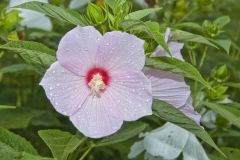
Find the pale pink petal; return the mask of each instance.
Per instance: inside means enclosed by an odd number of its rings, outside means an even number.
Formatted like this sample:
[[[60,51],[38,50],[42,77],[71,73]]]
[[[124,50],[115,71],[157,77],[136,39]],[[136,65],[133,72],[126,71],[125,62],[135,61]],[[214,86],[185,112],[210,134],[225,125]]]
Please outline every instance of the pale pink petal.
[[[185,104],[186,105],[184,105],[178,109],[181,111],[187,116],[191,118],[197,122],[198,124],[200,123],[201,115],[195,111],[194,110],[193,106],[192,105],[192,99],[190,95]]]
[[[184,79],[180,76],[172,73],[159,70],[155,69],[145,68],[144,72],[147,77],[151,80],[152,88],[152,93],[154,98],[160,100],[164,101],[178,108],[184,105],[190,95],[190,89],[188,85],[186,85]]]
[[[119,111],[117,110],[114,102],[111,98],[109,94],[105,93],[104,93],[100,95],[102,96],[101,97],[93,96],[89,96],[81,108],[74,115],[70,116],[70,119],[76,128],[86,136],[88,137],[95,138],[99,138],[110,135],[114,133],[118,130],[119,130],[123,122],[119,115]]]
[[[112,31],[114,32],[109,32],[105,34],[101,40],[97,53],[96,62],[99,66],[106,68],[111,71],[126,70],[141,70],[144,66],[145,60],[144,45],[144,41],[140,39],[133,35],[127,33],[116,31]]]
[[[173,57],[181,60],[184,60],[181,54],[181,49],[182,49],[184,45],[183,43],[173,42],[169,42],[168,45],[170,51]],[[156,49],[152,54],[151,57],[155,57],[164,56],[170,57],[170,55],[166,52],[165,52],[163,48],[159,45]]]
[[[112,97],[110,98],[115,101],[116,105],[119,109],[121,113],[123,119],[127,121],[131,121],[136,120],[142,117],[147,115],[151,115],[152,113],[151,104],[152,106],[152,98],[151,85],[150,81],[142,72],[132,71],[125,71],[127,72],[122,72],[116,73],[112,75],[113,79],[112,78],[110,86],[107,91]]]
[[[166,44],[169,40],[171,35],[171,29],[169,28],[166,29],[165,38],[165,39]]]
[[[72,114],[81,107],[82,104],[90,93],[88,89],[84,78],[77,76],[63,67],[57,62],[56,62],[51,65],[51,66],[47,71],[44,76],[41,82],[40,81],[40,85],[42,85],[45,90],[47,96],[50,101],[54,107],[57,111],[64,115],[68,115],[68,116]]]
[[[80,27],[78,26],[73,29],[64,35],[59,44],[57,52],[57,58],[60,64],[66,68],[67,69],[76,74],[81,76],[85,76],[88,70],[95,65],[95,59],[96,53],[99,43],[100,40],[102,36],[101,35],[95,28],[90,26],[84,27]]]

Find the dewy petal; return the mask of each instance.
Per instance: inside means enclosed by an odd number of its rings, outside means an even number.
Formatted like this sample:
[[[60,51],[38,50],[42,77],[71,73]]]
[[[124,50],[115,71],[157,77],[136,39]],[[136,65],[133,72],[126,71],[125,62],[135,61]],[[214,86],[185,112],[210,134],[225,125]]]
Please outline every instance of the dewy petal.
[[[151,80],[153,98],[164,101],[178,108],[184,105],[190,95],[190,89],[188,85],[186,85],[184,79],[180,76],[172,73],[159,70],[155,69],[145,68],[144,72],[147,77]]]
[[[107,90],[112,97],[111,97],[115,102],[121,113],[123,119],[127,121],[131,121],[136,120],[144,116],[153,114],[152,113],[152,108],[151,110],[152,100],[151,83],[149,79],[140,71],[128,71],[124,72],[114,73],[112,76],[113,78],[109,87]]]
[[[133,35],[124,32],[114,31],[113,32],[109,32],[105,34],[101,40],[97,53],[96,61],[97,65],[99,65],[111,71],[128,70],[141,70],[144,66],[145,60],[144,45],[144,41],[140,39]]]
[[[81,77],[77,76],[63,67],[57,62],[56,62],[51,65],[51,66],[47,71],[44,76],[41,82],[40,81],[40,85],[42,85],[45,90],[47,96],[56,110],[62,114],[67,115],[69,115],[68,116],[72,114],[81,107],[86,98],[90,93],[89,89],[87,88],[85,80]]]
[[[59,44],[57,52],[57,58],[60,64],[66,68],[67,69],[76,74],[81,76],[85,76],[88,70],[95,65],[95,59],[96,53],[99,43],[100,40],[102,36],[101,35],[94,27],[90,26],[84,27],[80,27],[78,26],[73,29],[64,35]]]
[[[76,128],[86,136],[88,137],[95,138],[99,138],[110,135],[114,133],[118,130],[119,130],[123,122],[119,115],[119,112],[116,107],[115,104],[111,98],[110,95],[106,92],[101,94],[101,97],[93,96],[89,96],[85,102],[82,106],[74,115],[70,116],[70,119]]]
[[[157,129],[151,132],[145,136],[144,141],[144,145],[147,152],[154,156],[160,156],[165,159],[174,159],[178,157],[182,151],[186,144],[189,136],[189,132],[175,125],[170,123],[166,123],[164,126]]]
[[[178,109],[181,111],[186,115],[194,120],[199,124],[200,123],[201,115],[195,111],[194,110],[193,106],[192,105],[192,99],[190,95],[185,104],[186,105],[184,105]]]

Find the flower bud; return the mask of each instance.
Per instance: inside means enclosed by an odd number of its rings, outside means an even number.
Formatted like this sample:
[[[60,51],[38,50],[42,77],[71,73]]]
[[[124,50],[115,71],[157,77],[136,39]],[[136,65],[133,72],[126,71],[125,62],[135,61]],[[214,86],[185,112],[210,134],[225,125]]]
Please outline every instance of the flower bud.
[[[89,3],[87,9],[87,15],[89,19],[90,19],[92,23],[98,25],[103,23],[106,19],[105,14],[104,16],[104,12],[101,7],[98,6],[92,3]]]
[[[220,32],[220,27],[218,25],[211,22],[207,20],[205,20],[202,25],[203,29],[203,31],[206,35],[210,37],[214,37],[218,35]]]
[[[2,22],[2,27],[7,30],[11,31],[11,30],[15,29],[21,19],[19,16],[19,12],[15,10],[13,10],[7,13],[6,14]]]
[[[215,80],[220,83],[227,81],[229,79],[230,75],[229,71],[226,65],[223,65],[213,70],[211,74],[211,77]]]

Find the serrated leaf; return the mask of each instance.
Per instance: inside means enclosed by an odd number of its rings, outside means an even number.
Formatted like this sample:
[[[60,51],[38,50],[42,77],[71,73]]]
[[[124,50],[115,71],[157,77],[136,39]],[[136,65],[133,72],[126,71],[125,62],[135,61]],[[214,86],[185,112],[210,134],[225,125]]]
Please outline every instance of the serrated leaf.
[[[124,124],[124,126],[116,133],[111,136],[104,138],[97,144],[96,143],[96,147],[111,145],[117,143],[125,141],[133,137],[138,135],[140,133],[145,129],[146,129],[147,125],[145,123],[137,122],[134,122],[130,123]]]
[[[218,49],[218,47],[214,44],[211,42],[206,38],[200,35],[195,34],[188,32],[180,30],[176,30],[172,32],[172,37],[171,37],[172,39],[186,42],[193,42],[205,44],[216,48]]]
[[[183,113],[173,106],[162,101],[156,100],[154,100],[153,105],[154,114],[159,117],[167,121],[175,124],[193,133],[205,142],[211,146],[224,156],[225,156],[224,154],[218,147],[206,131],[199,125],[193,120],[187,116]]]
[[[42,13],[49,16],[53,18],[55,18],[61,21],[67,22],[71,24],[84,26],[89,25],[89,23],[87,19],[76,11],[70,10],[52,5],[47,3],[43,3],[34,1],[32,2],[27,2],[14,7],[15,8],[29,9],[35,11]]]
[[[6,44],[0,46],[0,49],[3,49],[12,52],[16,53],[27,63],[37,68],[40,73],[44,72],[55,60],[55,57],[53,56],[55,53],[55,51],[51,49],[40,43],[29,41],[13,41]]]
[[[47,145],[50,149],[54,157],[58,160],[67,160],[68,157],[70,153],[71,153],[80,145],[84,142],[86,138],[78,134],[74,135],[68,132],[57,130],[51,129],[53,130],[42,130],[38,132],[39,135]]]
[[[166,71],[169,71],[174,73],[179,74],[185,77],[192,79],[201,83],[205,86],[209,88],[211,88],[211,86],[206,81],[195,67],[188,63],[174,58],[164,57],[154,57],[152,58],[147,58],[145,64],[147,67],[154,68]]]
[[[37,152],[29,142],[22,137],[20,137],[20,136],[13,133],[5,129],[0,127],[0,141],[3,145],[4,144],[18,152],[25,152],[35,155],[37,155]]]
[[[213,110],[219,114],[230,122],[234,124],[236,126],[240,128],[240,110],[229,105],[229,106],[227,105],[214,103],[208,102],[203,102],[204,106],[205,105],[209,108]]]
[[[26,128],[32,119],[33,118],[38,116],[42,114],[42,112],[28,109],[1,109],[0,112],[0,126],[9,129]]]
[[[157,12],[161,10],[161,8],[148,8],[146,9],[140,10],[133,12],[129,13],[125,18],[126,19],[130,19],[139,20],[144,17],[155,12]]]
[[[160,32],[160,28],[158,23],[157,22],[153,22],[149,21],[148,22],[144,22],[137,20],[126,20],[121,22],[121,26],[124,30],[125,31],[134,31],[143,32],[147,33],[149,37],[155,41],[164,48],[165,51],[171,55],[170,51],[166,42],[165,41],[165,35],[161,33]]]

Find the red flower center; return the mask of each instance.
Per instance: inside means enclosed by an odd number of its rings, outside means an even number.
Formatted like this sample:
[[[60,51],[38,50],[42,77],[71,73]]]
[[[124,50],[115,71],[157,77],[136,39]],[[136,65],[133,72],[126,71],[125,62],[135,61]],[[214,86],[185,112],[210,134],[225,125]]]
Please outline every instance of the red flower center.
[[[87,72],[86,81],[87,85],[89,84],[94,77],[94,76],[99,75],[101,76],[102,80],[106,86],[107,84],[108,86],[110,79],[108,72],[103,68],[97,67],[95,67],[91,69]]]

